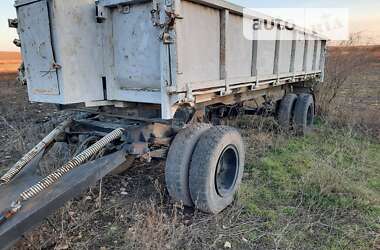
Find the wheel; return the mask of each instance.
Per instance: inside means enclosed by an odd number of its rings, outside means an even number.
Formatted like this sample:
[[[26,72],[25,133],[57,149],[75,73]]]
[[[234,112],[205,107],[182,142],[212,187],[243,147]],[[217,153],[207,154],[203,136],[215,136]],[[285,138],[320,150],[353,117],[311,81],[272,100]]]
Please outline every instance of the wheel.
[[[195,148],[191,161],[189,181],[190,193],[196,208],[204,212],[216,214],[220,212],[233,202],[234,195],[238,188],[241,182],[244,170],[245,152],[243,141],[239,132],[233,128],[225,126],[211,127],[206,133],[204,133],[201,137]]]
[[[212,126],[208,124],[196,124],[184,129],[183,129],[177,134],[170,147],[167,158],[166,163],[165,176],[166,184],[168,191],[170,195],[174,200],[178,202],[182,202],[186,206],[194,206],[190,195],[189,186],[189,170],[191,158],[196,144],[203,133],[209,129]]]
[[[293,118],[293,114],[295,106],[297,99],[297,95],[295,94],[287,94],[281,101],[277,116],[280,126],[285,130],[290,130],[293,124],[292,125]]]
[[[294,120],[296,132],[299,135],[304,135],[311,131],[313,126],[314,120],[315,111],[314,108],[314,100],[312,95],[308,94],[300,94],[297,99],[294,112]]]

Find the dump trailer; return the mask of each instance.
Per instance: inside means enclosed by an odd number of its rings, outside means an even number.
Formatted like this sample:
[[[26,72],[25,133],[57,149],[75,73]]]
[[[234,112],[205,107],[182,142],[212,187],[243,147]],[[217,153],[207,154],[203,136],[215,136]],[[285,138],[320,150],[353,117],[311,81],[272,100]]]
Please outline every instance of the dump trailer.
[[[264,15],[243,15],[243,7],[219,0],[77,0],[16,0],[17,19],[10,20],[10,27],[18,29],[30,102],[57,104],[57,108],[76,110],[80,114],[64,121],[12,167],[0,180],[0,248],[8,248],[18,239],[66,201],[75,197],[109,173],[123,173],[132,157],[150,162],[153,158],[166,159],[165,179],[168,192],[175,202],[209,213],[219,213],[230,205],[242,179],[244,168],[245,150],[241,134],[234,128],[221,125],[223,118],[264,113],[274,115],[283,129],[303,136],[312,128],[315,110],[314,85],[323,81],[327,38],[293,25],[290,30],[286,22]],[[39,162],[56,142],[71,144],[77,148],[77,154],[67,163],[46,176],[39,175]],[[242,24],[247,21],[269,27],[274,39],[246,39]],[[247,107],[246,103],[256,104]]]

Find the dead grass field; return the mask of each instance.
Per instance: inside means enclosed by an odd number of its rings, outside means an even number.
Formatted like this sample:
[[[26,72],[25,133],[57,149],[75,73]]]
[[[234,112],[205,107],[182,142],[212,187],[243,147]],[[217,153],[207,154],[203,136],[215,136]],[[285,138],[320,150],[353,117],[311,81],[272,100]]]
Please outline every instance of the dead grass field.
[[[280,132],[274,120],[248,117],[228,122],[240,128],[247,145],[247,162],[244,183],[235,203],[220,215],[210,216],[173,204],[168,196],[164,182],[164,162],[156,161],[148,165],[137,162],[129,172],[121,176],[109,176],[82,196],[69,202],[41,225],[19,242],[16,249],[222,249],[230,243],[234,249],[380,249],[380,143],[375,139],[380,133],[380,47],[377,53],[379,61],[372,63],[368,69],[352,77],[340,93],[336,105],[336,116],[361,123],[360,130],[351,124],[337,127],[330,122],[318,121],[314,133],[304,138],[291,137]],[[26,94],[26,87],[18,85],[15,80],[15,73],[1,73],[0,78],[0,173],[17,160],[61,120],[68,116],[67,112],[57,112],[53,105],[29,103]],[[54,155],[49,155],[50,162],[67,157],[61,154],[61,147],[53,148]],[[0,62],[0,71],[11,68],[15,65],[2,67]],[[362,125],[369,127],[364,130]]]
[[[352,75],[343,89],[339,94],[337,102],[338,104],[338,109],[342,109],[349,114],[354,114],[352,117],[354,123],[357,122],[364,124],[371,128],[376,129],[380,134],[380,56],[380,46],[374,46],[372,51],[374,59],[371,63],[362,70]]]
[[[17,70],[21,62],[21,57],[20,53],[16,52],[1,52],[0,50],[0,74],[5,74],[17,72]]]

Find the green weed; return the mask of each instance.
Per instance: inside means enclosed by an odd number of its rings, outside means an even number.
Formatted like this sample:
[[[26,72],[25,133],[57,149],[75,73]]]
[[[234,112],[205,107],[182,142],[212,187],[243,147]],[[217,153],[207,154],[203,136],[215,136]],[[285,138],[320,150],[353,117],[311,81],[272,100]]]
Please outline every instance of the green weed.
[[[249,177],[246,178],[239,196],[239,201],[250,215],[260,217],[263,222],[262,226],[268,235],[261,240],[267,244],[277,247],[292,248],[301,248],[340,249],[344,248],[357,249],[369,249],[375,246],[375,236],[379,229],[380,205],[380,144],[374,142],[347,129],[334,129],[320,122],[315,133],[302,138],[290,138],[279,145],[267,150],[264,157],[258,158],[248,164]]]

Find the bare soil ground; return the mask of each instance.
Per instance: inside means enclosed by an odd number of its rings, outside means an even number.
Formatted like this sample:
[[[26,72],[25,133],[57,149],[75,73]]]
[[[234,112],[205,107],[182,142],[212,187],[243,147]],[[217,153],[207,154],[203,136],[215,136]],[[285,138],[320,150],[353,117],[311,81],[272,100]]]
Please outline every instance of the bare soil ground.
[[[7,166],[16,159],[20,157],[22,153],[34,143],[37,138],[42,137],[48,128],[44,128],[45,123],[50,120],[50,116],[55,113],[54,106],[34,103],[29,103],[26,93],[26,87],[18,85],[15,79],[17,74],[13,72],[14,73],[0,74],[0,131],[1,129],[0,142],[2,146],[0,149],[0,165]],[[24,138],[23,133],[26,129],[31,129],[29,128],[34,127],[37,133],[34,138]]]
[[[9,73],[16,72],[19,66],[21,61],[21,57],[20,53],[16,52],[1,52],[0,50],[0,74],[4,74]]]
[[[244,184],[237,200],[229,209],[217,216],[209,216],[172,203],[165,189],[164,178],[164,162],[156,161],[148,165],[137,162],[129,172],[121,176],[109,176],[82,196],[69,202],[41,225],[19,242],[16,248],[22,249],[219,249],[232,247],[232,249],[367,249],[379,247],[380,229],[378,225],[380,216],[379,203],[380,186],[379,177],[380,146],[367,137],[344,131],[319,126],[315,134],[305,138],[290,138],[277,133],[275,123],[271,120],[254,120],[250,118],[232,122],[241,129],[247,144],[248,161]],[[15,65],[9,66],[0,63],[0,76],[0,173],[17,160],[61,120],[68,115],[64,112],[57,112],[53,105],[28,103],[26,88],[15,83]],[[352,78],[340,95],[340,106],[345,113],[354,114],[376,131],[380,131],[380,109],[379,105],[380,87],[380,60],[365,71]],[[64,158],[59,153],[61,149],[55,148],[56,155],[49,156],[50,164],[58,158]]]
[[[365,125],[370,129],[374,130],[374,134],[380,138],[380,46],[373,46],[371,50],[370,50],[373,54],[371,63],[352,75],[339,93],[337,100],[336,113],[341,116],[346,116],[354,123],[359,123]]]

